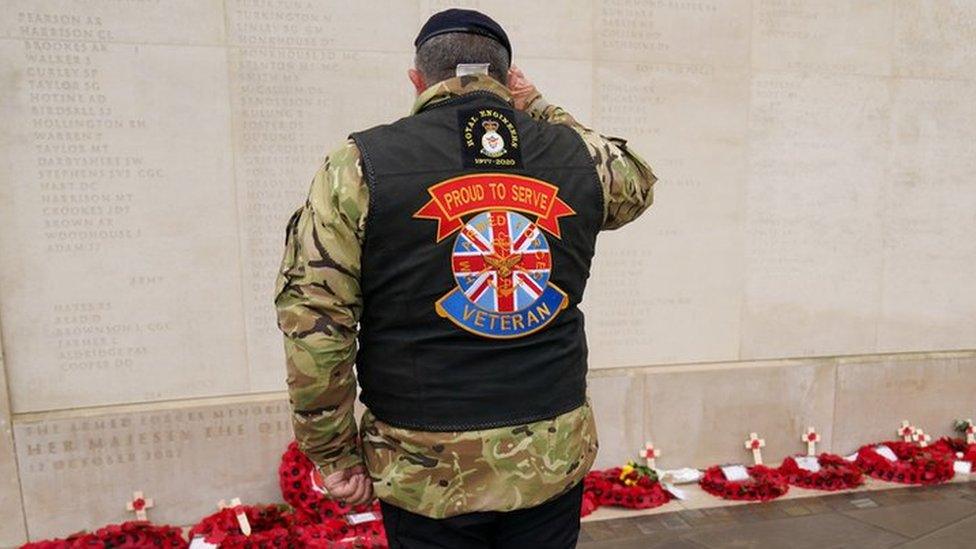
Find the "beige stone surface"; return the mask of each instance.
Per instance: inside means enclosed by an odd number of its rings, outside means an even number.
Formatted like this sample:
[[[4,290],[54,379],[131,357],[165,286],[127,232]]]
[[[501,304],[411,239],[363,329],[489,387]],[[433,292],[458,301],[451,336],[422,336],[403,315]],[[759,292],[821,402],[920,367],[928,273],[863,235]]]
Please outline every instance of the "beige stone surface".
[[[885,79],[869,76],[762,73],[753,73],[750,119],[750,174],[744,197],[745,286],[741,334],[741,358],[763,358],[873,352],[875,348],[884,243],[882,216],[883,187],[887,180],[890,162],[885,143],[890,122],[889,85]]]
[[[284,228],[292,212],[304,203],[310,181],[326,155],[344,142],[349,133],[407,115],[414,99],[405,73],[411,61],[408,53],[309,50],[301,48],[245,47],[230,50],[231,105],[235,114],[233,133],[237,206],[239,210],[244,309],[250,385],[249,391],[284,390],[284,353],[273,304],[275,278],[283,252]],[[376,106],[364,112],[356,106],[363,104]],[[335,86],[340,74],[347,85]]]
[[[725,463],[752,463],[752,454],[743,447],[751,432],[756,432],[767,443],[762,453],[766,464],[778,464],[785,456],[806,450],[799,437],[808,425],[816,427],[822,438],[821,448],[830,449],[833,438],[835,377],[835,363],[825,360],[805,360],[792,362],[762,362],[738,365],[708,365],[653,369],[648,370],[644,385],[644,423],[647,435],[657,442],[663,453],[658,463],[663,468],[702,467]]]
[[[887,75],[892,73],[890,52],[893,46],[892,20],[895,2],[887,0],[822,0],[799,2],[753,2],[752,65],[754,69],[773,69],[795,71],[822,71],[831,73]]]
[[[20,484],[15,454],[7,386],[5,380],[3,354],[0,348],[0,515],[3,519],[0,523],[0,547],[14,546],[26,541],[26,527],[22,508]]]
[[[65,43],[103,42],[137,44],[201,45],[218,45],[225,41],[225,24],[222,0],[168,0],[164,2],[130,2],[54,0],[7,0],[0,14],[0,38],[29,39],[44,47],[43,52],[75,53]]]
[[[976,209],[976,198],[970,176],[976,169],[976,158],[970,133],[976,125],[976,83],[969,81],[904,79],[894,85],[892,100],[892,151],[891,175],[883,189],[885,233],[881,304],[876,346],[882,351],[909,349],[972,349],[976,340],[976,289],[971,274],[976,263],[976,241],[973,237],[973,213]]]
[[[664,63],[685,66],[700,66],[745,67],[749,66],[751,3],[747,0],[706,0],[691,3],[669,2],[635,2],[628,0],[596,0],[594,4],[595,35],[594,42],[596,59],[603,61],[623,60],[644,63]]]
[[[412,102],[412,89],[405,75],[412,62],[412,42],[416,28],[402,22],[415,20],[419,10],[415,2],[391,1],[364,3],[351,10],[344,2],[302,3],[283,1],[256,3],[240,1],[227,3],[230,87],[236,191],[240,223],[240,242],[249,391],[284,390],[284,356],[273,305],[273,289],[282,251],[285,224],[293,211],[304,203],[310,180],[326,155],[343,143],[349,133],[407,115]]]
[[[19,419],[14,428],[28,530],[32,540],[66,535],[85,527],[95,527],[131,518],[124,506],[136,489],[156,501],[148,516],[155,522],[178,525],[190,524],[216,510],[217,500],[239,497],[246,503],[269,503],[281,500],[277,473],[280,457],[292,436],[287,399],[278,394],[215,401],[134,407],[76,413],[33,414]]]
[[[643,406],[644,384],[647,376],[639,372],[613,372],[593,372],[588,378],[587,387],[597,426],[600,447],[594,467],[600,469],[619,466],[628,461],[636,459],[647,440],[645,436]]]
[[[974,391],[973,376],[976,360],[972,353],[935,353],[928,355],[916,355],[841,359],[837,368],[837,393],[835,415],[838,419],[834,429],[833,451],[847,453],[866,443],[895,439],[895,432],[904,418],[935,438],[952,434],[952,420],[972,417],[975,411],[973,399]]]
[[[0,170],[4,183],[0,205],[0,306],[13,412],[245,392],[248,388],[243,345],[237,216],[233,180],[226,54],[219,48],[79,42],[82,69],[65,78],[43,71],[60,62],[31,54],[31,41],[0,40],[4,63],[2,73],[9,99],[0,106],[5,162]],[[153,66],[151,78],[141,71]]]
[[[412,52],[412,44],[417,29],[412,25],[417,13],[417,1],[377,0],[352,4],[339,0],[330,0],[314,2],[297,2],[290,0],[271,0],[256,2],[249,0],[227,0],[225,6],[228,30],[228,43],[235,47],[280,48],[345,52]],[[333,82],[340,82],[339,73]]]
[[[597,67],[594,94],[594,126],[610,135],[625,136],[634,150],[648,159],[663,181],[655,190],[655,204],[647,214],[622,230],[601,234],[584,305],[587,314],[592,367],[630,366],[676,362],[720,360],[738,356],[742,274],[741,235],[738,222],[741,190],[746,181],[748,76],[745,72],[724,70],[719,67],[605,63]],[[697,155],[705,155],[715,162],[700,162]]]
[[[932,0],[908,0],[894,2],[893,21],[895,44],[893,59],[895,74],[900,76],[939,79],[961,79],[972,80],[976,75],[976,5],[970,2],[943,2]]]

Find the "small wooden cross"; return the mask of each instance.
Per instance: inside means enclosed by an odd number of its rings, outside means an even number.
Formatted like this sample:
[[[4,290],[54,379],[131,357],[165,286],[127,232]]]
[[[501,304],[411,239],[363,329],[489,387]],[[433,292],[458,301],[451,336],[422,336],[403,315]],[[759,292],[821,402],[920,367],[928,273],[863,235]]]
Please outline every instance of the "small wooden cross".
[[[661,455],[660,450],[654,447],[653,443],[649,440],[645,445],[645,447],[642,453],[642,457],[644,457],[646,461],[647,467],[653,470],[657,469],[656,468],[656,458]]]
[[[820,441],[821,439],[820,435],[816,432],[814,427],[810,426],[802,436],[801,440],[807,444],[807,456],[816,456],[816,443]]]
[[[974,424],[972,419],[967,419],[965,423],[966,423],[966,427],[965,431],[967,444],[972,444],[976,443],[976,426]]]
[[[902,437],[904,442],[911,442],[915,433],[916,428],[907,420],[903,420],[901,423],[901,427],[898,429],[897,434]]]
[[[147,510],[155,506],[152,498],[145,498],[142,491],[135,491],[133,494],[133,499],[126,504],[126,509],[131,512],[134,512],[137,520],[142,521],[148,520],[147,514]]]
[[[927,434],[921,429],[916,429],[913,439],[918,443],[920,447],[925,448],[931,440],[931,436]]]
[[[244,511],[241,507],[241,500],[238,498],[233,498],[228,506],[225,500],[221,500],[218,502],[218,506],[221,510],[231,508],[234,512],[241,531],[246,537],[251,536],[251,526]]]
[[[759,465],[763,464],[761,452],[761,448],[765,446],[765,440],[758,437],[757,433],[754,432],[749,434],[749,439],[745,443],[745,448],[752,451],[755,465]]]

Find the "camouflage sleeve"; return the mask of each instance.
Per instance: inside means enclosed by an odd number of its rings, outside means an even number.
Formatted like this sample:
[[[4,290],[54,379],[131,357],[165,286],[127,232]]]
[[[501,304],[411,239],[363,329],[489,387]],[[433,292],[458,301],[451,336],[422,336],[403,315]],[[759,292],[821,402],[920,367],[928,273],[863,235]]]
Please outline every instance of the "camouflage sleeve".
[[[356,382],[353,366],[356,350],[357,323],[362,309],[360,286],[360,259],[368,192],[362,178],[359,151],[351,141],[328,156],[314,177],[305,205],[294,213],[288,224],[284,257],[277,278],[275,302],[279,327],[284,335],[287,369],[287,381],[292,410],[293,427],[299,446],[325,474],[362,463],[353,410],[356,393]]]
[[[537,95],[528,105],[526,112],[535,119],[555,124],[567,125],[575,129],[582,137],[593,157],[604,194],[604,229],[609,230],[618,228],[635,219],[653,203],[653,186],[657,179],[648,163],[628,148],[626,140],[614,137],[606,137],[580,124],[575,118],[562,108],[548,103],[541,95]]]

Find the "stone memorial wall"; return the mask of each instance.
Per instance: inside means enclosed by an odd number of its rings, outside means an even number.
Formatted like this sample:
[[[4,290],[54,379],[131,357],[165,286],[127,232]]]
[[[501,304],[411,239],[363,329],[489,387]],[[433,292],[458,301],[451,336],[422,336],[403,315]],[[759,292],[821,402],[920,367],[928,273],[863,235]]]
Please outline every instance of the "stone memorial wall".
[[[860,441],[887,436],[905,415],[937,435],[957,416],[972,415],[976,365],[976,186],[976,3],[916,0],[605,0],[599,1],[463,2],[495,16],[512,37],[516,62],[550,99],[603,133],[622,136],[651,163],[660,179],[649,215],[623,230],[602,235],[585,304],[591,353],[590,391],[600,420],[602,467],[630,458],[648,436],[662,448],[665,467],[744,459],[739,440],[750,431],[762,431],[772,460],[799,449],[794,440],[809,423],[817,425],[827,447],[846,453]],[[414,95],[406,77],[416,31],[431,13],[457,3],[415,0],[352,2],[302,0],[8,0],[0,11],[0,211],[0,517],[0,547],[125,519],[124,503],[135,488],[156,499],[153,520],[182,524],[206,514],[221,497],[267,502],[277,498],[276,462],[290,435],[281,341],[271,296],[287,218],[302,203],[317,164],[351,132],[406,115]]]

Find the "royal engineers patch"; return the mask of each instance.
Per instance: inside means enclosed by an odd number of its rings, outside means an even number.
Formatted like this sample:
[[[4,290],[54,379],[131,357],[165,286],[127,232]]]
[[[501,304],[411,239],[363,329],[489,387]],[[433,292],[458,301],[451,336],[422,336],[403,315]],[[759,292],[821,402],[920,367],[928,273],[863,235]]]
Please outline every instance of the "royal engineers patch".
[[[518,132],[512,120],[513,115],[511,110],[499,108],[482,108],[459,111],[458,118],[461,136],[463,163],[465,167],[494,169],[501,168],[521,168],[522,164]]]
[[[414,214],[415,218],[438,220],[437,243],[458,231],[452,247],[451,266],[457,286],[434,304],[436,312],[469,332],[489,338],[517,338],[533,333],[550,323],[568,303],[567,295],[550,281],[553,265],[551,250],[544,232],[560,239],[559,218],[576,214],[567,204],[557,197],[558,187],[537,179],[509,174],[492,173],[467,175],[447,180],[427,188],[432,199]],[[465,222],[462,217],[475,213]],[[536,217],[533,222],[526,214]]]

